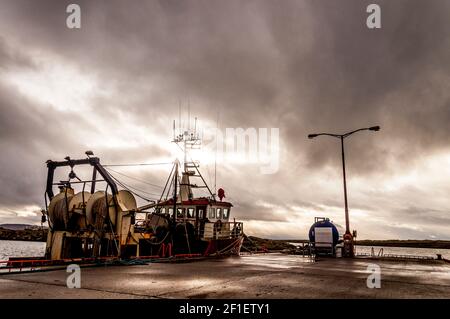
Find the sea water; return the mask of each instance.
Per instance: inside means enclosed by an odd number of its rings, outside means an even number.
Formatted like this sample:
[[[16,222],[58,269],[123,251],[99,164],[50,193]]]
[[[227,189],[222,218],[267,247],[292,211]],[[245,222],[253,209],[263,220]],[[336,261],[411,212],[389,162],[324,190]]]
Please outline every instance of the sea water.
[[[43,257],[45,253],[45,249],[46,243],[44,242],[22,241],[0,240],[0,261],[8,260],[9,257]]]
[[[0,240],[0,260],[8,260],[9,257],[43,257],[45,253],[45,249],[46,243],[44,242],[18,241]],[[417,248],[403,247],[395,247],[373,246],[374,254],[377,256],[381,248],[384,254],[406,255],[421,256],[427,256],[435,258],[437,254],[441,254],[443,258],[450,260],[450,249]],[[364,246],[356,245],[356,254],[370,254],[372,250],[372,246]]]

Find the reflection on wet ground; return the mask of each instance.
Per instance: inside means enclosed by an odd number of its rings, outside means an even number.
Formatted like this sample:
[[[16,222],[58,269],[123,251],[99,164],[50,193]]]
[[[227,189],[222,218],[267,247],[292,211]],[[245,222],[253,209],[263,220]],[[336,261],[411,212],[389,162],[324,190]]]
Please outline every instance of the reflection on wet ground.
[[[363,259],[320,259],[314,263],[307,257],[278,254],[265,254],[185,263],[154,263],[147,265],[82,268],[81,289],[68,289],[65,285],[67,273],[63,270],[39,273],[19,274],[0,276],[0,296],[7,298],[166,298],[450,298],[450,264],[434,261],[394,261]],[[367,269],[368,264],[378,264],[381,269],[381,289],[368,289],[366,282],[367,278],[370,274]]]

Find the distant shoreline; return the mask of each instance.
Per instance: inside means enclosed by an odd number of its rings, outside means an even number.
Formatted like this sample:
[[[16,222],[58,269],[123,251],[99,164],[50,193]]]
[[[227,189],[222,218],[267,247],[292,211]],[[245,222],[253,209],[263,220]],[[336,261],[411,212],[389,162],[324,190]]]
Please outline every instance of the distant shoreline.
[[[446,240],[392,240],[357,240],[355,245],[366,246],[402,247],[417,248],[448,249],[450,249],[450,241]],[[41,242],[45,242],[47,238],[47,234],[48,230],[37,227],[28,228],[21,230],[17,230],[7,229],[0,227],[0,240],[34,241]],[[266,246],[269,250],[276,249],[284,249],[293,246],[288,243],[308,243],[308,240],[294,239],[267,239],[251,236],[249,237],[253,244],[262,245]]]
[[[450,249],[450,241],[444,240],[397,240],[392,239],[388,240],[356,240],[356,245],[363,246],[373,246],[396,247],[419,248],[445,249]],[[296,243],[307,243],[307,240],[273,240],[277,242]]]
[[[356,245],[367,246],[375,246],[396,247],[424,248],[445,249],[450,249],[450,241],[438,240],[359,240],[361,241],[356,241]]]
[[[8,229],[0,227],[0,240],[8,240],[23,241],[46,242],[48,230],[44,228],[43,230],[39,227],[34,227],[16,230],[12,229]]]

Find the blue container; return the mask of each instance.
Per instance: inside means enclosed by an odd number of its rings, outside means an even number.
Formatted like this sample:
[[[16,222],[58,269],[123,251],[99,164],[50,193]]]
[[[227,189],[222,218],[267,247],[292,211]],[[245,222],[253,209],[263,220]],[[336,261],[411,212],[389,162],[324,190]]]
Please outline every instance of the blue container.
[[[328,227],[332,229],[333,247],[337,245],[339,240],[339,233],[337,228],[328,218],[324,218],[319,220],[316,219],[316,221],[311,227],[309,231],[309,238],[310,242],[315,242],[315,228],[318,227]]]

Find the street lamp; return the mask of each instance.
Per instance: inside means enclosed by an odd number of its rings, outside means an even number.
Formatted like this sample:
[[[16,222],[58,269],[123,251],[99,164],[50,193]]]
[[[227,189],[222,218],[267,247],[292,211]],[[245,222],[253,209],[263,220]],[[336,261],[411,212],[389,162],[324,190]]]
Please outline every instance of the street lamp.
[[[341,142],[342,161],[343,171],[344,198],[345,202],[345,215],[346,229],[344,237],[344,256],[349,257],[354,257],[354,251],[353,236],[350,232],[349,218],[348,207],[347,195],[346,174],[345,163],[344,140],[345,138],[357,132],[367,130],[371,131],[375,131],[375,132],[380,130],[380,126],[373,126],[371,127],[358,129],[344,134],[319,133],[317,134],[309,134],[308,137],[310,139],[323,135],[339,138]]]

